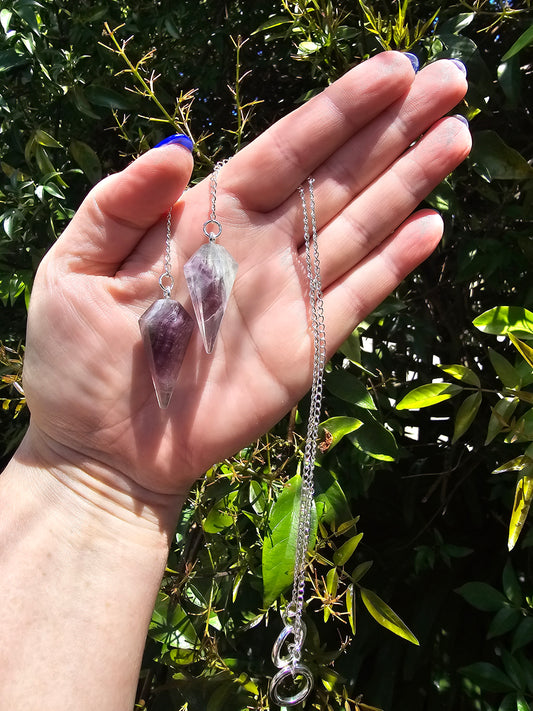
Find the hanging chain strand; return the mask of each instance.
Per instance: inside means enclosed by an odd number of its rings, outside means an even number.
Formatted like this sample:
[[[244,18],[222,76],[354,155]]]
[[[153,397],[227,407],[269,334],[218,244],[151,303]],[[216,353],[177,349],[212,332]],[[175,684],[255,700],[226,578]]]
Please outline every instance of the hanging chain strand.
[[[307,184],[309,195],[309,209],[306,200],[305,189],[302,185],[298,189],[302,204],[307,279],[309,283],[310,316],[313,339],[313,370],[310,407],[305,447],[295,559],[295,568],[292,598],[283,615],[285,626],[275,642],[272,655],[274,664],[280,668],[271,682],[271,695],[274,701],[283,706],[292,706],[302,702],[309,694],[313,685],[313,677],[306,665],[300,663],[306,632],[305,625],[302,619],[305,595],[305,568],[310,535],[314,488],[314,472],[323,390],[323,377],[326,358],[326,341],[323,297],[321,284],[320,261],[317,236],[316,209],[313,185],[314,179],[309,177]],[[288,677],[292,678],[293,686],[300,687],[294,695],[288,697],[282,688]],[[282,656],[282,646],[287,643],[287,656]],[[293,642],[287,642],[292,637]]]
[[[222,231],[222,227],[216,216],[216,205],[218,181],[218,177],[221,169],[227,163],[229,159],[225,159],[216,163],[213,171],[210,177],[210,189],[211,211],[208,219],[203,226],[203,232],[208,239],[213,242],[219,237]],[[215,232],[209,227],[213,225],[217,227],[217,231]]]
[[[174,284],[174,279],[171,272],[171,237],[172,215],[172,206],[168,212],[167,218],[164,263],[164,270],[159,279],[159,284],[163,292],[165,298],[170,298]]]

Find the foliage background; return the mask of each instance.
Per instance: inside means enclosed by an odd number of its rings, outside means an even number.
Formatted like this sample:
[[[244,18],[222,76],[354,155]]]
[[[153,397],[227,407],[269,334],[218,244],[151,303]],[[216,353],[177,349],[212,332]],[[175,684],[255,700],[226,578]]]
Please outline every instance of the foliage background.
[[[532,262],[533,171],[529,164],[532,130],[531,3],[479,0],[458,3],[300,0],[296,3],[230,0],[131,1],[10,0],[0,3],[0,223],[1,448],[6,462],[28,422],[20,382],[26,311],[34,270],[94,182],[176,130],[190,131],[197,143],[195,180],[207,174],[215,158],[228,156],[278,118],[364,58],[391,47],[415,52],[423,64],[442,56],[460,58],[468,68],[470,89],[465,102],[456,109],[469,118],[475,142],[471,157],[431,195],[428,202],[442,212],[447,230],[441,248],[365,322],[328,366],[322,451],[317,479],[317,533],[309,574],[308,658],[319,679],[308,708],[369,709],[525,711],[533,706],[532,530],[528,522],[511,554],[506,543],[517,472],[490,473],[500,465],[519,456],[533,439],[531,369],[508,341],[475,329],[472,319],[499,305],[526,307],[533,305]],[[274,534],[272,521],[286,523],[295,504],[306,408],[305,400],[270,433],[231,460],[215,466],[195,488],[183,515],[152,624],[138,691],[138,707],[152,710],[269,708],[266,683],[274,671],[268,652],[280,628],[278,611],[286,592],[268,576],[291,552]],[[437,364],[460,364],[481,378],[462,433],[456,437],[462,398],[457,397],[414,412],[394,407],[413,387],[443,378]],[[381,601],[390,604],[419,639],[419,648],[379,627],[368,612],[385,613],[382,623],[407,638],[410,634]],[[497,415],[505,398],[515,406]],[[490,422],[494,439],[484,445]],[[518,50],[502,60],[518,39]]]

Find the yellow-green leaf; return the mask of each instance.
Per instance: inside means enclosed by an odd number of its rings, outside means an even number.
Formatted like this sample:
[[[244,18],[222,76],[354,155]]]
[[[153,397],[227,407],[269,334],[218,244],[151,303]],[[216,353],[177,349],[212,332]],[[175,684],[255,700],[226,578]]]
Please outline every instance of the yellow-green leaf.
[[[512,333],[519,338],[524,338],[528,340],[533,339],[533,313],[525,308],[514,306],[499,306],[485,312],[476,318],[472,323],[482,332],[494,335],[507,335]]]
[[[522,356],[529,364],[533,369],[533,349],[525,343],[519,339],[512,333],[510,333],[509,337],[515,348],[519,351]]]
[[[330,450],[339,443],[344,436],[358,429],[363,424],[361,420],[355,418],[343,416],[337,416],[329,419],[320,424],[318,433],[319,439],[319,449],[324,452]]]
[[[419,643],[416,637],[394,611],[374,592],[360,586],[361,597],[366,608],[375,620],[381,625],[392,632],[418,646]]]
[[[356,632],[356,597],[354,587],[352,583],[347,587],[345,599],[346,605],[346,610],[348,614],[348,618],[351,630],[354,635]]]
[[[479,388],[481,384],[479,378],[476,373],[469,368],[458,364],[451,365],[439,365],[438,367],[444,372],[459,380]]]
[[[488,427],[485,445],[489,444],[494,438],[503,428],[508,426],[509,421],[513,414],[519,402],[518,398],[514,397],[510,398],[501,398],[492,409],[492,412]]]
[[[478,391],[467,397],[460,406],[456,414],[452,443],[455,443],[468,429],[474,421],[482,401],[482,394]]]
[[[416,388],[409,393],[396,405],[396,409],[400,410],[407,409],[417,409],[431,406],[451,398],[463,391],[462,387],[458,385],[447,383],[430,383]]]
[[[335,565],[339,566],[343,566],[350,558],[355,551],[361,540],[363,536],[362,532],[351,538],[347,541],[338,549],[334,552],[333,559]]]
[[[518,388],[521,384],[521,378],[519,373],[505,357],[491,348],[489,348],[489,357],[494,370],[505,387],[510,388]]]
[[[528,473],[521,477],[517,485],[509,529],[508,545],[509,551],[513,549],[517,541],[528,514],[533,496],[533,463],[528,468]]]

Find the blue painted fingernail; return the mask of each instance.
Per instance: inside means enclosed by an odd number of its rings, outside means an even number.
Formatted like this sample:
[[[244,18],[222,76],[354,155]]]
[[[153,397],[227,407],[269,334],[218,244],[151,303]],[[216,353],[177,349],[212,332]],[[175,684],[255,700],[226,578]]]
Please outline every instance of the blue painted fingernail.
[[[156,148],[171,144],[177,144],[182,146],[192,152],[194,144],[190,137],[184,134],[175,134],[164,139],[155,145],[154,148]]]
[[[414,54],[409,52],[404,52],[404,54],[410,61],[413,67],[415,73],[418,71],[419,67],[419,61],[418,57]]]
[[[467,118],[464,116],[460,114],[456,114],[452,117],[462,122],[463,123],[467,126],[469,126],[469,122]]]
[[[453,62],[460,70],[466,78],[467,74],[467,70],[465,65],[461,60],[455,59],[450,59],[449,61]]]

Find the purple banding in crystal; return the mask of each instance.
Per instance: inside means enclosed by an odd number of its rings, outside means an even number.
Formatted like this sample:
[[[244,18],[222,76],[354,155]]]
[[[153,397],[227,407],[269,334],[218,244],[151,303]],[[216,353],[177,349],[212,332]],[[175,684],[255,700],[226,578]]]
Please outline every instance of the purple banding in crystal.
[[[206,352],[211,353],[213,349],[220,326],[234,282],[238,266],[234,259],[224,247],[214,242],[210,242],[201,246],[183,267],[190,293],[191,299]]]
[[[159,406],[164,410],[168,407],[193,329],[194,323],[190,315],[180,303],[168,298],[156,300],[139,319],[139,325]]]

